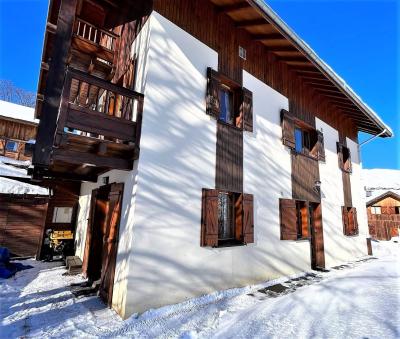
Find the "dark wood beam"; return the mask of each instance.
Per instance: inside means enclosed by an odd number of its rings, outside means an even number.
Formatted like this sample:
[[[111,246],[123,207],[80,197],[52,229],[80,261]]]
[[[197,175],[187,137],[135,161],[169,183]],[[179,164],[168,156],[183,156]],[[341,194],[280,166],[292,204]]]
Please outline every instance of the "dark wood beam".
[[[309,81],[305,82],[307,84],[313,86],[319,86],[324,88],[328,88],[332,89],[337,87],[332,84],[324,83],[320,83],[313,81],[311,81],[307,82]]]
[[[310,62],[303,56],[297,56],[299,55],[289,56],[285,55],[283,56],[277,55],[277,57],[279,60],[286,61],[304,62]]]
[[[309,80],[315,82],[315,83],[319,83],[332,84],[329,80],[323,77],[323,75],[319,76],[315,75],[313,76],[307,75],[309,76],[300,76],[300,78],[305,79],[307,81]]]
[[[245,1],[243,2],[237,3],[231,5],[221,6],[218,7],[218,11],[221,12],[228,13],[244,9],[248,8],[251,6]]]
[[[270,25],[270,23],[264,19],[262,18],[260,19],[246,20],[234,23],[237,28],[246,28],[263,25]]]
[[[78,165],[87,164],[94,167],[104,167],[110,169],[131,170],[133,166],[133,161],[128,159],[120,158],[106,157],[100,156],[96,154],[66,150],[61,149],[57,149],[53,151],[53,161],[61,161],[70,164],[74,164]]]
[[[292,46],[266,46],[266,47],[269,51],[276,52],[297,52],[302,53],[297,50],[297,49]]]
[[[274,33],[270,34],[262,34],[254,35],[252,36],[252,40],[257,41],[274,40],[285,40],[285,37],[278,33]]]
[[[47,78],[43,105],[40,122],[38,128],[35,151],[33,158],[33,164],[46,167],[50,162],[50,156],[54,138],[56,127],[58,112],[60,104],[66,68],[66,64],[72,36],[73,26],[77,4],[77,0],[62,0],[61,2],[54,43],[50,66]]]

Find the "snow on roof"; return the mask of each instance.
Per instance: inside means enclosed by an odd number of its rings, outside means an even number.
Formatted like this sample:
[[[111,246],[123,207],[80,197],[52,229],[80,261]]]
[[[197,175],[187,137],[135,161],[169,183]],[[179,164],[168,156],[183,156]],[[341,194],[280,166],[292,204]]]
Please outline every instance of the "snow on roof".
[[[34,118],[34,108],[24,106],[0,100],[0,116],[3,116],[9,118],[27,121],[30,122],[37,123],[40,121]]]
[[[367,191],[371,192],[371,196],[367,196],[367,203],[373,200],[383,194],[389,191],[400,195],[400,170],[384,169],[363,169],[362,176],[363,184],[366,190]]]
[[[7,194],[30,195],[48,195],[48,189],[38,186],[14,180],[8,178],[0,177],[0,194]]]
[[[284,34],[291,38],[294,43],[309,57],[310,57],[319,68],[339,87],[352,99],[356,102],[360,109],[378,125],[386,134],[384,135],[391,137],[393,136],[393,132],[389,126],[385,124],[380,116],[370,107],[362,99],[345,81],[345,80],[338,75],[316,52],[287,25],[273,9],[262,0],[253,0],[264,13],[268,17],[277,25]]]
[[[38,186],[27,183],[22,182],[4,177],[29,178],[27,174],[27,169],[30,165],[30,161],[22,161],[16,160],[2,156],[0,156],[0,194],[10,194],[33,195],[48,195],[49,193],[48,189]]]

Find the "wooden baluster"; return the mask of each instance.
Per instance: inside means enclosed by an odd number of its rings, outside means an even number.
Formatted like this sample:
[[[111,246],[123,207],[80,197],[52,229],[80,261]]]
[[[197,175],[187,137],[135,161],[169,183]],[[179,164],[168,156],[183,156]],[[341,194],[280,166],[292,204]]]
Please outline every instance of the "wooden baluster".
[[[82,21],[78,20],[77,35],[80,35],[80,26],[81,22]]]
[[[83,38],[85,38],[86,24],[84,24],[83,27],[83,35],[82,33]]]

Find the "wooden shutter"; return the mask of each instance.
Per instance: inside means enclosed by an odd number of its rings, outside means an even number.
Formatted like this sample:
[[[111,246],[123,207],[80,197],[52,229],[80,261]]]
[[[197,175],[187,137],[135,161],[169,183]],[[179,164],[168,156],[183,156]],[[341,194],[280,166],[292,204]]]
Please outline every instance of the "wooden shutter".
[[[214,118],[218,119],[220,114],[220,106],[219,93],[221,80],[218,72],[209,67],[207,70],[207,83],[206,106],[206,113]]]
[[[343,227],[343,231],[344,235],[349,235],[349,219],[348,208],[345,206],[343,206],[342,209],[342,213]]]
[[[323,161],[327,160],[326,159],[325,154],[324,140],[324,136],[322,132],[318,130],[317,131],[317,137],[318,141],[317,142],[318,160]]]
[[[343,155],[343,145],[341,145],[338,141],[337,143],[337,148],[338,160],[339,168],[342,170],[344,170]]]
[[[297,220],[296,205],[296,201],[291,199],[280,199],[280,220],[281,236],[281,240],[297,240]]]
[[[291,113],[285,110],[281,110],[281,114],[282,136],[282,140],[283,144],[291,148],[295,148],[295,140],[294,129],[295,131],[294,117]]]
[[[201,229],[201,246],[205,247],[206,246],[214,247],[218,246],[218,197],[219,191],[212,189],[203,189],[202,194],[202,206]]]
[[[252,132],[253,130],[253,96],[252,92],[245,88],[242,88],[242,92],[241,109],[240,115],[243,117],[243,129],[246,131]]]
[[[99,295],[111,308],[112,304],[112,300],[117,252],[118,248],[119,228],[122,207],[123,189],[124,185],[121,183],[114,183],[110,185],[110,191],[108,195],[108,207],[107,218],[103,235],[102,265],[100,285],[99,288]]]
[[[254,200],[253,195],[249,194],[243,194],[243,239],[244,243],[248,244],[249,243],[254,243]]]
[[[307,238],[310,236],[309,227],[309,206],[307,202],[306,202],[301,206],[300,210],[301,220],[301,224],[302,238]]]

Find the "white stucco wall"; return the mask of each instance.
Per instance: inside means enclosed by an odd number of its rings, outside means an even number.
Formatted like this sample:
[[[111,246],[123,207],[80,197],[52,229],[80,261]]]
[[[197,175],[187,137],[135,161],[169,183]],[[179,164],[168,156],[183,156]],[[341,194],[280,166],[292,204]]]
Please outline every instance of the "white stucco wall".
[[[255,225],[255,245],[215,249],[200,247],[201,188],[213,188],[215,184],[216,138],[216,122],[205,115],[206,67],[210,66],[217,69],[218,57],[215,52],[155,12],[151,19],[151,34],[145,92],[146,96],[138,174],[138,184],[133,242],[129,266],[128,293],[125,315],[168,304],[220,289],[245,285],[310,268],[310,251],[308,242],[283,242],[279,240],[279,197],[291,197],[290,154],[281,144],[280,112],[282,108],[288,109],[288,100],[248,74],[244,74],[244,86],[253,91],[254,101],[255,132],[245,136],[244,183],[246,192],[254,194],[256,210]]]
[[[326,157],[326,162],[319,162],[319,166],[321,185],[322,206],[323,228],[324,239],[325,261],[326,267],[331,267],[366,254],[366,237],[365,233],[366,221],[364,217],[366,214],[366,210],[359,198],[361,192],[359,186],[361,186],[358,153],[354,154],[353,147],[357,148],[357,144],[348,139],[347,141],[352,154],[353,172],[351,175],[351,185],[353,204],[357,209],[360,233],[358,236],[345,236],[343,233],[342,210],[341,209],[344,204],[344,198],[342,173],[338,165],[338,159],[336,143],[339,141],[339,136],[338,131],[318,118],[316,120],[316,128],[323,131]]]
[[[154,11],[131,50],[139,55],[136,90],[145,94],[140,158],[132,172],[112,171],[104,175],[110,176],[110,182],[124,182],[125,186],[116,269],[113,303],[123,317],[152,308],[181,301],[188,298],[222,289],[250,284],[310,269],[311,263],[309,241],[280,241],[279,198],[292,198],[290,152],[281,142],[280,110],[288,108],[288,99],[246,72],[243,73],[243,85],[253,92],[254,118],[254,133],[244,132],[244,192],[254,194],[255,222],[255,243],[247,246],[213,249],[200,247],[201,198],[202,188],[215,188],[216,136],[216,122],[205,113],[206,70],[208,66],[218,70],[218,54]],[[348,259],[354,254],[353,245],[366,237],[348,238],[343,236],[340,209],[343,204],[343,191],[341,175],[337,165],[336,144],[338,136],[336,131],[321,121],[317,121],[317,126],[324,129],[327,161],[320,164],[323,193],[323,216],[326,259],[329,266]],[[83,255],[91,191],[101,185],[101,176],[97,184],[82,184],[77,234],[77,254]],[[353,163],[352,185],[359,172]],[[355,154],[352,161],[357,162]]]

